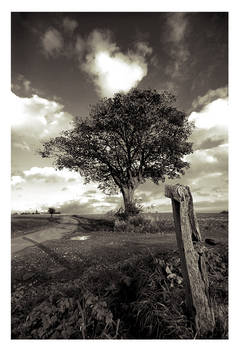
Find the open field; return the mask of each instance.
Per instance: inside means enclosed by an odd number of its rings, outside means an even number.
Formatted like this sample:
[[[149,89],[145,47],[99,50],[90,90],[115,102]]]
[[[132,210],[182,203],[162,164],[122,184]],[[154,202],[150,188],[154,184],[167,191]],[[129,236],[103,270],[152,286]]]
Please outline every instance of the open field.
[[[28,214],[30,215],[18,215],[12,216],[11,225],[11,234],[12,238],[18,237],[23,235],[27,233],[33,232],[39,229],[49,227],[53,225],[57,219],[57,216],[55,216],[54,221],[50,221],[50,214],[38,215],[34,215]]]
[[[133,338],[184,339],[193,338],[195,335],[188,323],[184,308],[184,292],[173,224],[172,214],[155,214],[159,220],[157,233],[116,232],[111,218],[104,216],[72,216],[60,215],[50,221],[48,216],[13,216],[13,232],[20,229],[28,234],[12,239],[13,244],[18,238],[31,244],[22,249],[16,250],[12,257],[12,337],[33,339],[64,338],[129,339]],[[227,246],[228,216],[219,214],[197,214],[201,232],[204,238],[213,238],[217,244],[212,246],[207,245],[208,269],[212,296],[215,307],[217,324],[215,332],[211,334],[211,338],[227,338],[227,305],[228,299]],[[167,266],[177,277],[171,281],[166,274]],[[42,226],[37,226],[41,220]]]

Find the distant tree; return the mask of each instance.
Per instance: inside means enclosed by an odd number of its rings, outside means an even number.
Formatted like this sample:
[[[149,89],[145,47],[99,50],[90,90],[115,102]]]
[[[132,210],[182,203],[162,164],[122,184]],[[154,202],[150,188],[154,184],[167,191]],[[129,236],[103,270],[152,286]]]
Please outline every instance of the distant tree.
[[[53,217],[53,213],[54,215],[56,211],[54,207],[53,209],[52,207],[48,209],[48,213],[51,214],[51,219]]]
[[[61,136],[53,138],[43,144],[43,148],[39,152],[42,157],[53,158],[55,167],[59,169],[67,168],[80,173],[85,179],[86,183],[91,181],[99,183],[99,188],[108,194],[119,190],[123,196],[125,211],[129,214],[134,205],[134,193],[137,187],[148,179],[152,180],[156,184],[164,182],[166,177],[172,179],[180,176],[189,165],[184,159],[184,156],[192,152],[192,144],[187,140],[191,134],[193,126],[188,120],[184,112],[178,110],[175,106],[176,97],[169,92],[159,92],[150,89],[146,90],[133,89],[128,94],[116,93],[113,98],[103,99],[91,108],[88,119],[75,121],[73,129],[62,132]]]

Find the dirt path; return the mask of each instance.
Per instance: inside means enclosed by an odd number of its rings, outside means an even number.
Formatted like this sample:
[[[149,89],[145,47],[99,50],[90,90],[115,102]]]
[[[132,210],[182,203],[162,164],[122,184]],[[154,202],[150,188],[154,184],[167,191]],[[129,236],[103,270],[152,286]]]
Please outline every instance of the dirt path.
[[[41,243],[45,241],[50,240],[61,239],[65,235],[73,232],[77,229],[78,225],[78,221],[70,216],[62,216],[60,219],[60,223],[57,223],[53,226],[46,228],[37,230],[31,233],[26,233],[26,235],[11,239],[11,253],[12,257],[17,252],[22,250],[27,247],[35,245],[34,241]]]

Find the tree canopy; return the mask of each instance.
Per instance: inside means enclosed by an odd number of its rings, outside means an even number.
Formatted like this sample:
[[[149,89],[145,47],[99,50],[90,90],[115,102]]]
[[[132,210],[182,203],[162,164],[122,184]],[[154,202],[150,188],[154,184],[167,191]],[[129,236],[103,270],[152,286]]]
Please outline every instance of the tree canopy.
[[[188,140],[193,128],[193,124],[189,122],[184,112],[178,110],[175,105],[176,99],[174,95],[166,91],[160,92],[151,89],[145,90],[133,89],[128,94],[118,93],[112,98],[103,98],[96,105],[92,106],[88,117],[83,120],[78,119],[74,124],[74,128],[62,132],[60,136],[51,139],[43,144],[40,154],[44,157],[53,158],[55,167],[59,169],[67,168],[80,173],[84,177],[86,182],[97,182],[100,189],[108,193],[120,190],[124,198],[125,210],[133,201],[133,195],[136,188],[148,179],[152,180],[156,185],[167,177],[172,178],[179,177],[190,164],[184,160],[184,156],[192,152],[192,144]]]

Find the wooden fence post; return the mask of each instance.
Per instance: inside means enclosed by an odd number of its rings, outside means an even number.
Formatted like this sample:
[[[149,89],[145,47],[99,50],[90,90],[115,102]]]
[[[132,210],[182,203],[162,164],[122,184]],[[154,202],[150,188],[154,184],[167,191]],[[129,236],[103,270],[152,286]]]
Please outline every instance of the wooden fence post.
[[[196,328],[198,337],[204,337],[213,331],[215,324],[214,315],[209,296],[209,283],[206,268],[205,259],[203,254],[205,250],[199,227],[193,207],[193,200],[189,186],[175,185],[165,185],[165,196],[171,198],[172,204],[177,243],[181,259],[182,271],[185,286],[186,302],[188,313]]]

